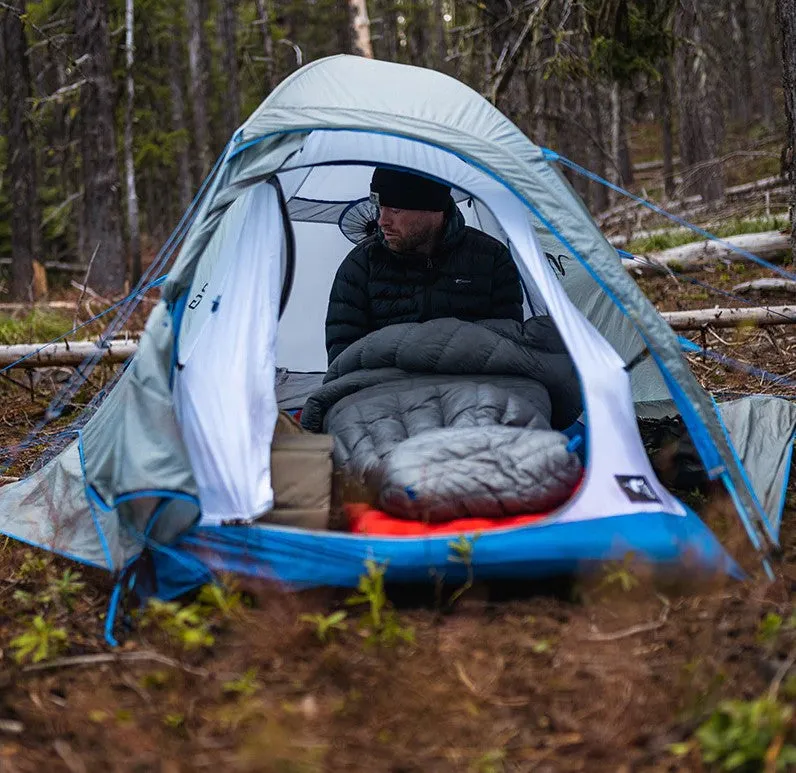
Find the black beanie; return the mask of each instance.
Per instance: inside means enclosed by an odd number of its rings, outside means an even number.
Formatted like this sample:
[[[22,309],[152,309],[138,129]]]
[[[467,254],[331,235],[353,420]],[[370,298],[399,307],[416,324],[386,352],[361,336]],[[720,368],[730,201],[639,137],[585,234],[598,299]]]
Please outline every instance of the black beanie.
[[[446,211],[450,201],[450,187],[432,180],[412,173],[382,168],[376,168],[371,181],[371,199],[380,206],[407,210]]]

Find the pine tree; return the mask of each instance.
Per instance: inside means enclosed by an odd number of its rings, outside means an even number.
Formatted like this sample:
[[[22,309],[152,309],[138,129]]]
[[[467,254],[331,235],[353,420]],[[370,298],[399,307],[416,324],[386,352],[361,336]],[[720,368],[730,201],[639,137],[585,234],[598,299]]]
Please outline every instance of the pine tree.
[[[778,19],[782,32],[783,82],[787,122],[786,146],[783,155],[784,170],[789,177],[791,188],[791,204],[790,208],[791,224],[791,240],[793,247],[793,258],[796,262],[796,0],[777,0]]]
[[[40,237],[40,224],[38,214],[36,165],[29,120],[30,78],[27,57],[28,46],[22,21],[25,11],[24,0],[13,0],[0,9],[0,35],[2,39],[2,56],[3,83],[8,116],[7,149],[10,183],[12,273],[11,296],[19,300],[32,300],[33,261],[37,256]]]
[[[84,260],[94,260],[88,282],[101,291],[114,293],[124,290],[126,275],[126,264],[123,243],[120,209],[120,184],[118,167],[116,125],[114,112],[115,98],[109,47],[107,0],[76,0],[76,16],[75,23],[76,43],[86,80],[80,91],[80,145],[84,194],[84,227],[86,239],[86,254],[82,256]]]

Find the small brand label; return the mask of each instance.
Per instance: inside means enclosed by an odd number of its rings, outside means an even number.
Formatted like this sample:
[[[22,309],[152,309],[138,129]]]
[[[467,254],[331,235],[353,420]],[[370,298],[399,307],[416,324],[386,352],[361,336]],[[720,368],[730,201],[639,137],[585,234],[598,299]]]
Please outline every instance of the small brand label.
[[[659,498],[655,493],[644,476],[636,476],[616,475],[615,478],[622,489],[630,501],[640,503],[660,502]]]

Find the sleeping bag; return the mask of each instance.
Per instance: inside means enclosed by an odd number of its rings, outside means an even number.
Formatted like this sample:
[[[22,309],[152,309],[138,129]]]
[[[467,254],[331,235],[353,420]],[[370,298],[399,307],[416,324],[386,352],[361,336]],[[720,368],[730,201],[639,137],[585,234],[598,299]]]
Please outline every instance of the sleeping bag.
[[[466,322],[450,318],[394,325],[373,332],[346,348],[331,364],[321,387],[309,397],[302,412],[302,425],[311,431],[334,435],[334,465],[376,494],[376,504],[392,515],[436,522],[471,516],[496,517],[548,510],[567,500],[583,473],[578,455],[568,449],[568,438],[560,430],[568,428],[582,412],[580,388],[575,368],[551,319],[539,316],[520,323],[509,320]]]

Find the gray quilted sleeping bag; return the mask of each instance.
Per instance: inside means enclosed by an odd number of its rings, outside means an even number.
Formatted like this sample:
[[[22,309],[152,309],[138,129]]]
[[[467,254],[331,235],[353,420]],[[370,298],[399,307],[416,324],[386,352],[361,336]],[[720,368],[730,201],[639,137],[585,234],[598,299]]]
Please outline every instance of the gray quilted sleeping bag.
[[[335,436],[335,466],[376,492],[376,504],[393,515],[438,522],[466,516],[493,517],[549,510],[566,500],[581,477],[579,456],[567,450],[567,437],[557,430],[568,428],[581,412],[580,388],[575,369],[550,318],[537,316],[521,324],[506,320],[467,322],[451,319],[395,325],[371,333],[348,348],[332,362],[322,387],[309,397],[302,412],[302,425],[315,432],[324,431]]]

